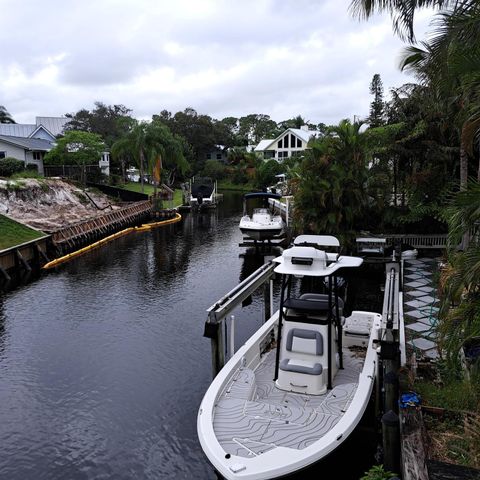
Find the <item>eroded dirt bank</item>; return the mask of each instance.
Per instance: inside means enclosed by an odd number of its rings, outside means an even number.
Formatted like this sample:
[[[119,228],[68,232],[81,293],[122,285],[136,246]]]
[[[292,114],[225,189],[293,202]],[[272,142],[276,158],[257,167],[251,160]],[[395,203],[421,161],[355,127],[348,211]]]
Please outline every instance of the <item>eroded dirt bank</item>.
[[[68,182],[57,179],[28,179],[12,180],[0,179],[0,214],[6,214],[12,218],[40,230],[53,231],[73,223],[91,218],[121,207],[113,202],[111,198],[98,191],[89,189],[84,190]]]

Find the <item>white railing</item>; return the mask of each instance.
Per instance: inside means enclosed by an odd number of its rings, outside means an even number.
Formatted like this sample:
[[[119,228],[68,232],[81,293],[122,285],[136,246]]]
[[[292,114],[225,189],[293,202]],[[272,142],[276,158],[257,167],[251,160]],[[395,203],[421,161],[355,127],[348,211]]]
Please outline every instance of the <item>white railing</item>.
[[[291,223],[293,214],[293,196],[285,196],[286,202],[284,203],[278,200],[273,199],[269,199],[269,204],[276,210],[280,212],[280,214],[285,221],[288,227]]]
[[[448,236],[447,234],[393,234],[391,235],[385,235],[388,244],[390,245],[394,243],[394,240],[401,240],[401,242],[410,245],[415,248],[428,249],[442,249],[447,248]]]

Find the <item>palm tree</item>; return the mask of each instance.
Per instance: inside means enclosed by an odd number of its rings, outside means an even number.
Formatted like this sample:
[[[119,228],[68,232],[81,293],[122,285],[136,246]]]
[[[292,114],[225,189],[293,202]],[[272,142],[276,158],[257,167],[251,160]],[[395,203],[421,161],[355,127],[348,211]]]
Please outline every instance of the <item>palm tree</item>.
[[[410,46],[405,50],[401,65],[401,70],[409,70],[416,74],[422,83],[431,87],[450,105],[450,110],[455,112],[455,122],[458,126],[460,134],[460,188],[465,190],[468,177],[468,152],[472,153],[474,140],[480,127],[480,110],[478,103],[480,96],[480,5],[471,5],[467,2],[461,2],[451,11],[437,15],[433,34],[431,42],[422,42],[422,48]],[[480,180],[480,164],[477,174]]]
[[[0,123],[13,124],[15,124],[16,123],[7,110],[4,106],[0,105]]]
[[[413,27],[414,25],[414,12],[420,8],[430,7],[438,10],[450,7],[458,3],[458,0],[351,0],[350,9],[353,15],[361,19],[369,19],[374,13],[386,11],[389,12],[393,22],[394,31],[403,39],[413,42],[415,38]],[[471,0],[463,2],[473,4],[476,0]]]
[[[122,172],[122,177],[124,181],[126,176],[125,168],[127,161],[135,159],[135,154],[132,149],[132,145],[128,136],[125,136],[114,143],[111,148],[111,152],[114,159],[120,160]]]
[[[336,234],[341,235],[350,232],[363,214],[367,202],[366,189],[366,177],[367,171],[365,135],[360,129],[363,122],[356,122],[352,123],[348,120],[342,120],[338,126],[330,127],[325,136],[311,142],[300,167],[298,174],[302,179],[295,198],[297,222],[301,222],[303,227],[310,231]]]

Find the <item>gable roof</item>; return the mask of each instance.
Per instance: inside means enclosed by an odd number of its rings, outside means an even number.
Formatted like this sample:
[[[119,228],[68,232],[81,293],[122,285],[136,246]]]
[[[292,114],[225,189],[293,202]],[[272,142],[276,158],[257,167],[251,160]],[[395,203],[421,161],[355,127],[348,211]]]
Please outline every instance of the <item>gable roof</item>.
[[[304,141],[308,143],[311,137],[316,135],[316,131],[310,130],[297,129],[293,128],[290,128],[286,131],[289,131],[298,137],[299,137]]]
[[[37,126],[33,124],[6,124],[0,123],[0,135],[4,135],[20,137],[29,137],[33,132]]]
[[[288,133],[291,133],[298,137],[307,144],[311,137],[316,135],[316,131],[291,128],[289,128],[283,132],[278,136],[275,139],[261,140],[259,144],[255,147],[255,151],[263,151],[267,150],[278,141],[282,138]],[[277,148],[271,148],[275,150]]]
[[[264,139],[266,140],[261,140],[258,145],[254,148],[254,151],[262,151],[266,150],[268,146],[272,144],[275,141],[271,139]]]
[[[56,138],[57,137],[53,134],[45,127],[41,124],[29,135],[29,138],[39,138],[34,136],[38,133],[41,129],[42,130],[49,135],[52,139],[53,142]]]
[[[0,142],[9,143],[23,148],[27,150],[46,151],[52,150],[53,146],[52,142],[47,141],[42,139],[30,138],[18,137],[14,136],[0,135]]]
[[[48,131],[50,133],[55,137],[62,134],[64,130],[66,124],[72,120],[70,118],[62,117],[36,117],[36,125],[37,127],[41,125],[45,127]]]

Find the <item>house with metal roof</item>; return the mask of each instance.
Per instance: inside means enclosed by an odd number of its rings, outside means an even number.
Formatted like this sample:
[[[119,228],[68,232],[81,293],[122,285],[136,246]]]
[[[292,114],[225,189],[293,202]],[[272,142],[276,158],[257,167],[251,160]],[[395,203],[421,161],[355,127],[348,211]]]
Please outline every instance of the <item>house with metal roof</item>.
[[[0,124],[0,159],[8,157],[12,157],[25,162],[25,165],[36,165],[39,173],[44,175],[43,160],[45,153],[52,149],[56,140],[59,135],[63,134],[65,126],[71,119],[64,117],[36,117],[35,124]]]
[[[297,155],[306,149],[310,139],[316,135],[316,132],[309,130],[307,125],[304,125],[301,129],[290,128],[288,129],[274,139],[267,139],[261,140],[254,150],[256,152],[262,154],[265,160],[274,159],[280,162],[287,158]]]
[[[54,142],[56,138],[64,133],[65,126],[71,119],[64,117],[36,117],[36,121],[35,124],[0,124],[0,135],[4,135],[11,136],[29,138],[38,138]]]
[[[35,164],[38,171],[42,176],[44,174],[43,161],[43,156],[54,147],[52,141],[39,138],[30,138],[7,135],[0,135],[0,159],[8,157],[12,157],[24,162],[26,166]]]
[[[36,165],[39,173],[44,175],[43,156],[54,147],[57,137],[63,134],[66,124],[72,119],[64,117],[36,117],[35,124],[0,124],[0,159],[8,157],[12,157],[25,162],[25,166],[32,165]],[[110,152],[103,152],[98,164],[103,174],[109,175],[110,157]]]

